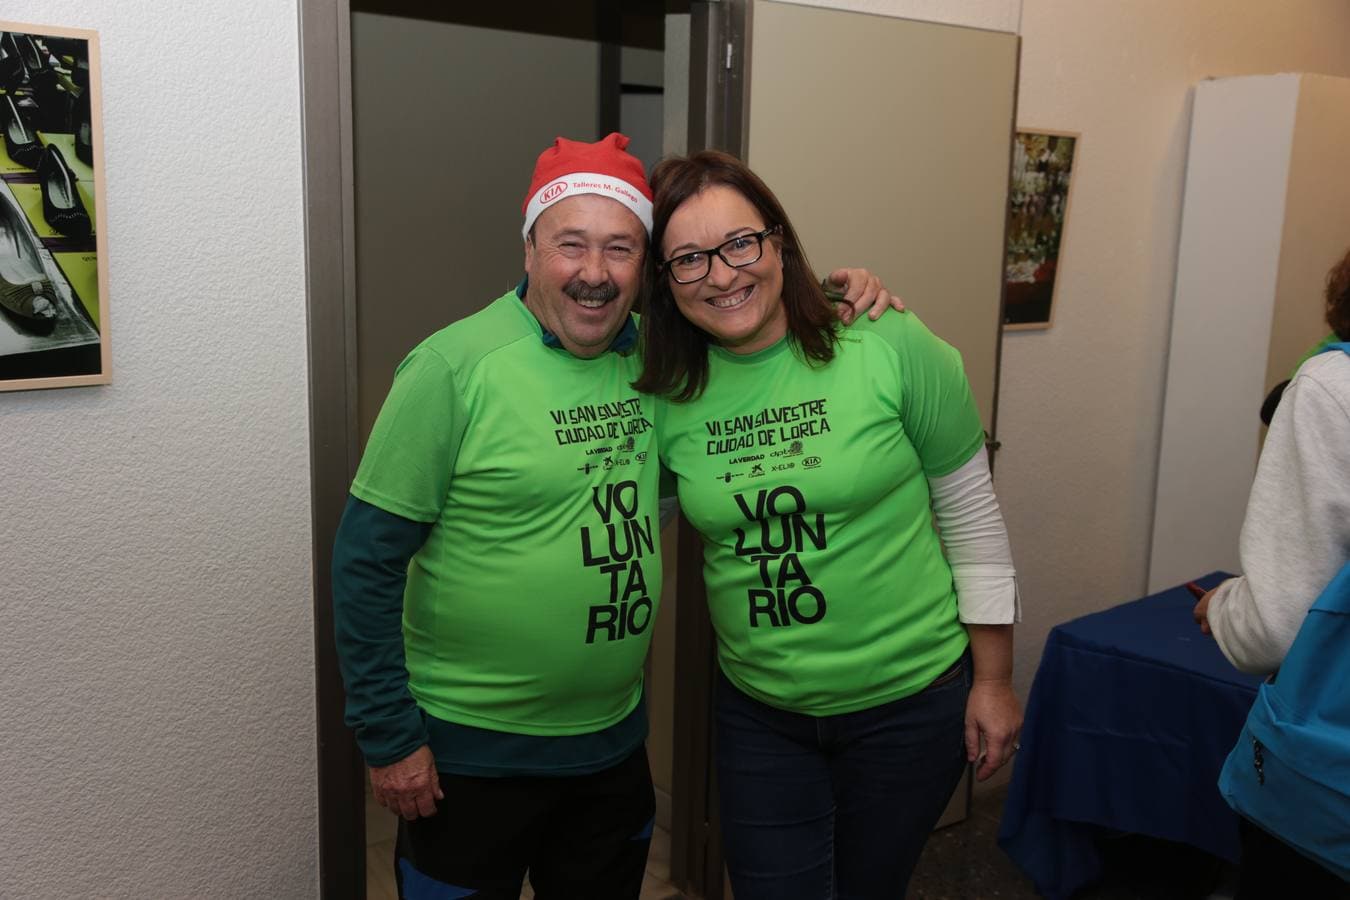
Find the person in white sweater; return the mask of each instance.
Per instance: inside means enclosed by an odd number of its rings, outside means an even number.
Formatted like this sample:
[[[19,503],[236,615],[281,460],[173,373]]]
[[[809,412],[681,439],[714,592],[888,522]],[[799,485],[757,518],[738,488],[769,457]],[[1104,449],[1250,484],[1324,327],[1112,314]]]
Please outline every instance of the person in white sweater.
[[[1213,636],[1224,654],[1239,670],[1266,675],[1279,669],[1312,605],[1350,558],[1350,353],[1331,348],[1308,359],[1297,371],[1274,412],[1249,498],[1239,546],[1243,575],[1227,580],[1200,598],[1193,613],[1202,630]],[[1243,850],[1237,899],[1285,896],[1350,897],[1350,884],[1245,819],[1242,824]],[[1349,251],[1327,276],[1327,320],[1340,342],[1350,341],[1350,255]]]
[[[1197,605],[1197,618],[1206,623],[1226,657],[1241,671],[1267,675],[1279,667],[1313,602],[1350,557],[1350,354],[1326,351],[1306,361],[1287,388],[1274,417],[1258,465],[1241,534],[1240,551],[1243,575],[1223,582]]]

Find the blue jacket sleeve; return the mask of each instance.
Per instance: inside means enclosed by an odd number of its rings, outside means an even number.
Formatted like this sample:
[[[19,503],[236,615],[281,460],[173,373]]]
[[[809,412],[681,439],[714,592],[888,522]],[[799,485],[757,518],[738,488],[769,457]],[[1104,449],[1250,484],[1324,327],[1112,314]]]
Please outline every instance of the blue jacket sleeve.
[[[345,722],[355,730],[356,740],[369,765],[382,767],[404,758],[429,741],[421,712],[409,691],[402,630],[403,599],[408,563],[429,536],[432,524],[411,521],[349,495],[335,541],[332,573],[336,646],[346,690]]]

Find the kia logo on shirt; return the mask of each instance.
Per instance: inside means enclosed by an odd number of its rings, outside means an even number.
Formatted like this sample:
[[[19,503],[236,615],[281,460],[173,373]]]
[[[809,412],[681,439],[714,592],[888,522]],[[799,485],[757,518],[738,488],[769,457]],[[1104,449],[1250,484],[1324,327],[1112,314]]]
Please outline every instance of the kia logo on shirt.
[[[821,458],[816,456],[812,456],[810,457],[806,457],[802,462],[802,466],[805,468],[815,468],[821,464]]]
[[[568,186],[563,180],[550,185],[543,190],[540,195],[540,202],[546,204],[556,199],[566,191]]]

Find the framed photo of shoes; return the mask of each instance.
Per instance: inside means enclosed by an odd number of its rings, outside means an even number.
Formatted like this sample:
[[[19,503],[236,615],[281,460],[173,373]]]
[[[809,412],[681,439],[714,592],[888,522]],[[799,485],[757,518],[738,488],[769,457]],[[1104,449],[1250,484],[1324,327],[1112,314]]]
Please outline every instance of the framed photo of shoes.
[[[104,192],[98,38],[95,31],[0,21],[0,248],[0,391],[106,384],[111,381]]]

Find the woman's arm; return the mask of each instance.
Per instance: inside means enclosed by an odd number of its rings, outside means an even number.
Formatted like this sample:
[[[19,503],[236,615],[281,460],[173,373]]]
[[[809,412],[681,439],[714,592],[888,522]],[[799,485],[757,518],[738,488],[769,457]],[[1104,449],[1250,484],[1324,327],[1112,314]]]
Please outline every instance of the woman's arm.
[[[1350,555],[1350,375],[1350,356],[1310,359],[1289,386],[1274,417],[1257,468],[1240,539],[1241,577],[1229,580],[1210,595],[1203,613],[1221,650],[1238,669],[1263,675],[1279,667],[1313,602]]]
[[[1013,625],[967,625],[974,664],[974,676],[967,704],[965,727],[965,743],[968,762],[977,763],[976,779],[983,781],[1012,759],[1022,724],[1022,711],[1012,686]]]
[[[1020,602],[1006,529],[994,492],[986,455],[982,449],[950,475],[930,479],[930,493],[957,594],[959,616],[967,628],[975,672],[966,711],[965,738],[968,761],[979,761],[976,778],[984,781],[1013,757],[1023,718],[1012,684],[1013,650],[1013,622],[1020,620]]]

